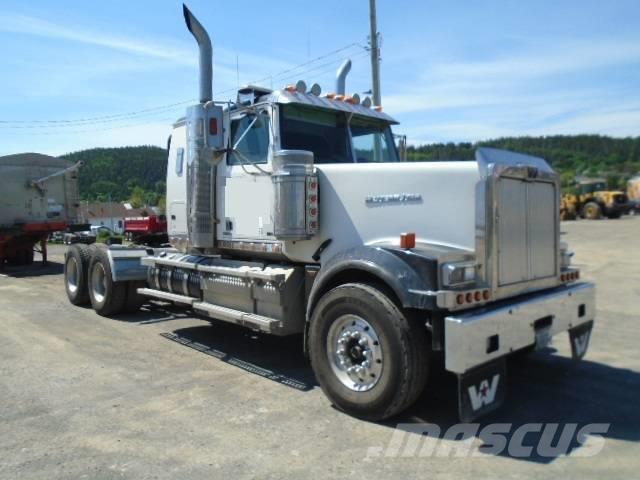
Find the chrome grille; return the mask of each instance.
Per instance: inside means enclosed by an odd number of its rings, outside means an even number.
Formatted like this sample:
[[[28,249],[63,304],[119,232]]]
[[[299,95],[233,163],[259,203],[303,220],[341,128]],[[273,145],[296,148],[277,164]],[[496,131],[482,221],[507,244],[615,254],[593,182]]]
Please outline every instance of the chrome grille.
[[[502,177],[497,180],[497,217],[496,221],[498,264],[498,285],[503,286],[555,276],[557,256],[556,233],[558,203],[556,190],[553,183],[518,178]]]

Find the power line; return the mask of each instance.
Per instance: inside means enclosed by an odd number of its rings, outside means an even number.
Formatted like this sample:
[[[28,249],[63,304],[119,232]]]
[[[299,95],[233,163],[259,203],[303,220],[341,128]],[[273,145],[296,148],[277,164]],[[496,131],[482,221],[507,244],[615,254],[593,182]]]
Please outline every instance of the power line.
[[[77,130],[73,130],[74,127],[81,127],[110,122],[119,122],[125,120],[141,118],[139,116],[134,118],[121,118],[106,120],[102,120],[97,122],[80,124],[56,124],[5,126],[0,126],[0,130],[5,129],[14,129],[21,130],[13,133],[17,134],[32,134],[33,129],[45,130],[37,133],[39,135],[69,135],[83,133],[90,133],[114,130],[124,128],[147,125],[152,124],[151,120],[108,127]],[[330,71],[334,69],[336,65],[346,59],[346,57],[331,61],[297,73],[288,77],[275,77],[280,81],[291,78],[295,78],[311,72],[322,73]],[[180,108],[175,106],[167,110],[151,112],[151,115],[165,114]],[[154,118],[153,123],[164,121],[169,122],[174,121],[176,117],[166,117],[164,118]],[[367,56],[368,52],[364,51],[350,57],[357,58]],[[236,89],[229,89],[225,91],[236,91]],[[31,130],[28,132],[23,130]]]
[[[93,133],[140,126],[150,125],[153,122],[147,121],[142,122],[130,123],[108,127],[94,128],[90,129],[76,130],[65,128],[61,130],[51,130],[39,132],[36,135],[72,135],[82,133]],[[168,117],[166,118],[161,118],[155,119],[155,122],[170,122],[175,121],[175,117]],[[21,135],[32,135],[32,132],[21,131],[16,132],[12,132],[12,134]],[[56,128],[62,128],[61,126]]]
[[[69,128],[90,126],[101,124],[117,123],[126,120],[138,119],[142,117],[154,116],[162,114],[166,114],[180,109],[180,105],[196,101],[191,99],[190,101],[178,103],[137,112],[135,112],[135,116],[126,117],[122,116],[115,118],[111,116],[107,119],[98,120],[91,122],[85,119],[84,123],[76,123],[74,124],[65,122],[12,125],[0,125],[0,129],[25,130],[33,131],[34,129],[45,130],[44,135],[50,135],[84,133],[106,131],[134,126],[138,126],[147,125],[152,123],[151,119],[144,122],[130,123],[111,127],[79,130],[68,130]],[[327,72],[335,68],[335,65],[346,59],[346,57],[333,60],[296,73],[286,77],[281,74],[275,77],[266,77],[278,81],[283,81],[291,78],[295,78],[312,72],[319,73]],[[362,57],[369,55],[365,50],[349,57],[354,58]],[[160,121],[170,121],[175,120],[175,117],[163,119],[153,119],[154,123]],[[235,87],[218,93],[216,95],[226,92],[236,92]],[[295,69],[290,69],[289,73]]]
[[[174,107],[161,109],[157,108],[149,112],[139,112],[134,115],[122,116],[115,118],[102,119],[93,121],[84,120],[86,121],[76,123],[57,121],[41,121],[37,123],[29,124],[26,121],[16,125],[8,123],[0,122],[0,129],[29,129],[68,128],[88,126],[100,124],[105,124],[116,123],[127,120],[136,119],[164,114],[183,109],[184,107],[176,106]]]
[[[0,120],[0,129],[27,129],[60,127],[81,126],[97,124],[114,123],[133,118],[156,115],[175,110],[179,107],[195,102],[195,98],[155,107],[134,111],[124,113],[73,119],[31,120]],[[356,47],[365,48],[356,41],[342,47],[290,68],[251,82],[252,83],[260,83],[269,80],[282,80],[284,76],[332,56]],[[298,76],[318,69],[324,67],[329,64],[323,64],[310,69],[300,71],[296,75]],[[236,91],[235,87],[215,93],[219,95]]]
[[[43,129],[46,130],[36,133],[39,135],[73,135],[81,133],[93,133],[147,125],[152,123],[150,119],[143,122],[129,123],[107,127],[77,130],[71,130],[68,128],[89,126],[102,123],[107,123],[106,119],[97,122],[71,125],[67,124],[41,125],[0,126],[0,130],[4,128],[11,128],[23,131],[13,132],[16,134],[32,135],[31,131],[27,132],[23,130]],[[343,61],[348,57],[344,57],[324,63],[302,71],[287,77],[281,75],[274,78],[280,81],[301,76],[311,72],[322,73],[330,71],[334,69],[336,65]],[[179,109],[179,105],[186,102],[168,105],[164,107],[157,107],[153,109],[146,109],[147,114],[156,115],[169,113],[170,111]],[[174,121],[176,117],[154,118],[153,123]],[[351,56],[352,59],[367,56],[369,52],[363,51]],[[121,118],[107,120],[111,122],[118,122],[136,118]],[[218,93],[217,96],[224,92],[237,91],[233,88]],[[167,107],[172,107],[162,111],[158,109]]]
[[[117,120],[124,117],[154,113],[169,109],[176,109],[177,107],[192,103],[197,100],[192,99],[156,107],[126,113],[92,117],[69,120],[62,119],[56,120],[0,120],[0,124],[64,124],[76,124],[91,123],[103,121]]]

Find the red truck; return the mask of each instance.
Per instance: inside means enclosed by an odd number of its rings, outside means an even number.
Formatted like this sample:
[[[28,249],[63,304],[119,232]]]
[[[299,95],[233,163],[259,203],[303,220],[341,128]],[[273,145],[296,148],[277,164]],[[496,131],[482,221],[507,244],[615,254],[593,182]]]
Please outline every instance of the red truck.
[[[136,243],[152,246],[159,246],[168,243],[167,228],[167,221],[165,215],[151,215],[144,217],[134,217],[125,219],[124,224],[124,233],[128,240],[132,240]]]

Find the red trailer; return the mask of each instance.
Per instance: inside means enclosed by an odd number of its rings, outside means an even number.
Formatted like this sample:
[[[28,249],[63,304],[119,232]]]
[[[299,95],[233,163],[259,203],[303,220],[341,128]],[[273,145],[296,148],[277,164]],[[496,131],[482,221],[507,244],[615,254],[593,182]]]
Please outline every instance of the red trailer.
[[[34,258],[34,252],[38,247],[42,257],[43,264],[47,262],[47,245],[46,240],[51,233],[57,231],[63,231],[67,229],[67,222],[47,222],[45,223],[33,223],[0,230],[0,267],[6,262],[10,265],[27,265],[32,263]]]

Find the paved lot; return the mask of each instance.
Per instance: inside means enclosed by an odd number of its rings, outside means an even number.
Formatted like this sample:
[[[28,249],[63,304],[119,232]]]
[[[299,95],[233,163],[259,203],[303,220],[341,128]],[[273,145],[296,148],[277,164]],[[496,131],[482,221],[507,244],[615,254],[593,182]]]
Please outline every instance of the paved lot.
[[[154,307],[138,315],[113,319],[100,318],[89,309],[73,308],[66,300],[61,272],[62,248],[53,248],[50,267],[34,266],[23,272],[10,270],[0,277],[0,479],[106,478],[295,478],[306,477],[403,478],[637,478],[640,473],[640,317],[640,217],[615,220],[569,222],[562,225],[586,278],[598,282],[598,319],[587,360],[576,365],[570,360],[567,337],[558,338],[553,344],[555,352],[537,354],[523,362],[511,362],[507,405],[481,422],[480,428],[495,422],[513,424],[513,430],[529,422],[571,424],[609,423],[603,451],[594,457],[582,458],[585,448],[573,440],[570,455],[519,458],[509,453],[440,457],[394,456],[394,441],[412,442],[429,440],[415,433],[393,436],[397,424],[431,423],[444,430],[455,423],[455,385],[447,375],[436,377],[416,406],[392,423],[376,424],[355,420],[333,409],[315,383],[312,373],[300,350],[300,338],[282,339],[260,336],[226,324],[210,324],[169,309]],[[437,448],[462,448],[463,441],[443,440]]]

